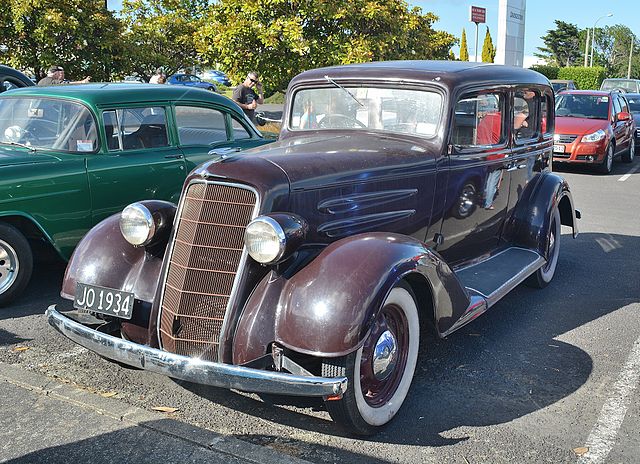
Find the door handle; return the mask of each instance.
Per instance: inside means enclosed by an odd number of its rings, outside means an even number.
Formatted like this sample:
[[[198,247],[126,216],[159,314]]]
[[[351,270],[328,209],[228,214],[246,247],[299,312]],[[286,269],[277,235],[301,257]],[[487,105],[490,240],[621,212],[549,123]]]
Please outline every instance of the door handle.
[[[515,171],[521,169],[526,169],[528,165],[525,163],[521,164],[513,164],[506,169],[507,172],[510,172]]]
[[[168,155],[165,155],[164,158],[167,159],[182,159],[183,157],[183,155],[181,154],[172,154]]]

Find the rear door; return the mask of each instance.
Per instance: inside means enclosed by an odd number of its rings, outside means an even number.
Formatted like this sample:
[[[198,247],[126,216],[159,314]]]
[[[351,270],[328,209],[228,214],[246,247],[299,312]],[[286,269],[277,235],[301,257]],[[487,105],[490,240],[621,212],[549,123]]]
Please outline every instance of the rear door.
[[[184,156],[180,151],[168,130],[167,123],[171,107],[159,105],[150,105],[141,107],[108,109],[102,112],[102,129],[106,147],[101,154],[88,158],[87,166],[92,199],[94,220],[99,221],[112,214],[119,212],[129,203],[146,199],[159,199],[177,202],[186,173]]]
[[[207,106],[185,103],[176,105],[174,109],[178,143],[181,151],[185,156],[189,170],[197,165],[212,159],[219,154],[249,149],[269,142],[258,135],[248,122],[239,119],[225,111],[224,107]],[[215,153],[209,154],[210,150]]]

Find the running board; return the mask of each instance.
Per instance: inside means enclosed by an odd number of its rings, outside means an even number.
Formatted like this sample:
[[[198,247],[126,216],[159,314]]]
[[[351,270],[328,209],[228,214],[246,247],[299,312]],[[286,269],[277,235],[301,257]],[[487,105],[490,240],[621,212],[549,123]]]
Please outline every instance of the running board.
[[[460,269],[455,270],[455,274],[470,294],[476,294],[481,296],[487,301],[487,308],[492,306],[523,281],[546,263],[545,259],[537,253],[528,249],[513,247],[504,250],[497,254],[485,260]]]

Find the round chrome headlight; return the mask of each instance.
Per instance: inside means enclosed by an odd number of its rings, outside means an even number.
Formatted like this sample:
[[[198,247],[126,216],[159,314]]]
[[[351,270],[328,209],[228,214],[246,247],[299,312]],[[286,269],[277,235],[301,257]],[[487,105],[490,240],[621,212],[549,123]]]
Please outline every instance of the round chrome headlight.
[[[261,216],[254,219],[247,227],[244,235],[245,241],[245,245],[250,256],[259,263],[266,264],[270,264],[278,261],[284,255],[286,247],[286,236],[284,230],[278,222],[269,216]]]
[[[123,210],[120,217],[120,229],[123,236],[129,243],[135,246],[143,246],[149,244],[153,238],[156,231],[156,226],[151,212],[142,203],[132,203]]]

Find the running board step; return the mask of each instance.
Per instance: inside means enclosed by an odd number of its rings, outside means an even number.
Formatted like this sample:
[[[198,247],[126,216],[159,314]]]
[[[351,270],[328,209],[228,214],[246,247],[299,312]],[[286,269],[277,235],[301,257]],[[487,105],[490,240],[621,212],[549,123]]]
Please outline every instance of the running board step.
[[[534,251],[522,248],[511,247],[481,262],[456,270],[455,273],[462,284],[466,287],[469,292],[479,294],[486,299],[488,308],[492,306],[509,292],[546,263],[545,259]]]

